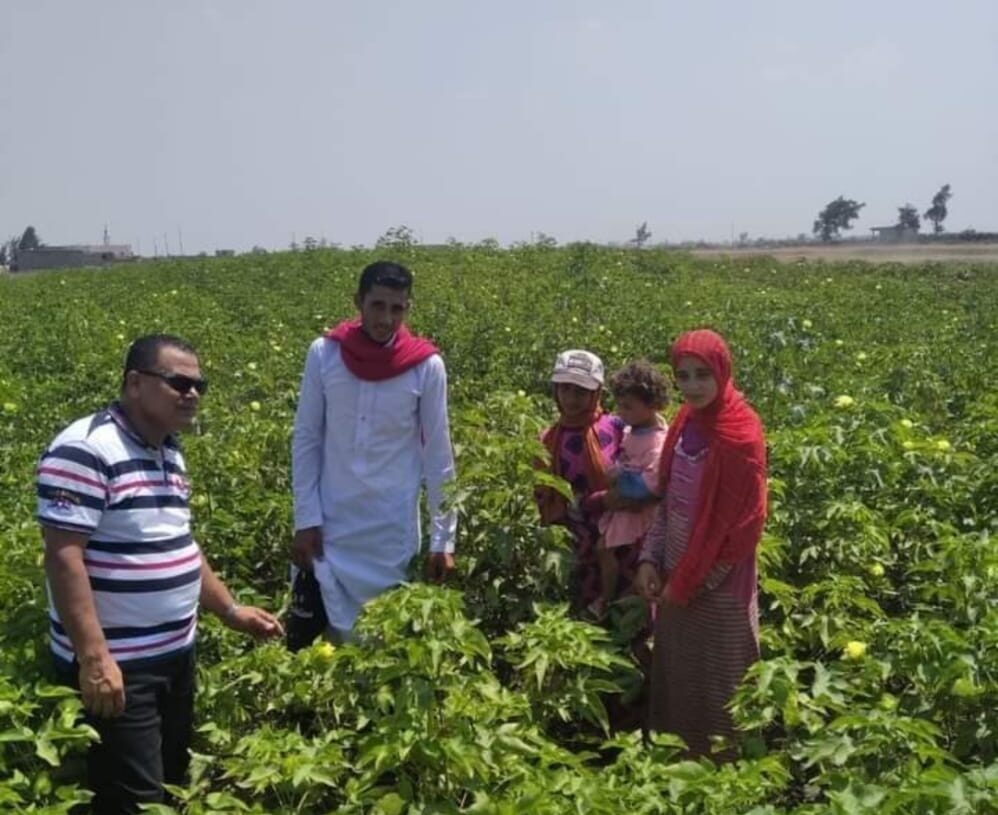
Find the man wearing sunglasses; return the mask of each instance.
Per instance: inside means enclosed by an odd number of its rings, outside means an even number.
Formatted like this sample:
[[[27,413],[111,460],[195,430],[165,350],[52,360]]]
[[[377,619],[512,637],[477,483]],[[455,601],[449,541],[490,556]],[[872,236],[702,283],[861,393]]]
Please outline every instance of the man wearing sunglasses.
[[[175,336],[153,334],[134,341],[126,358],[120,399],[105,410],[76,421],[60,433],[41,457],[37,477],[38,515],[45,543],[45,568],[50,604],[50,642],[61,681],[79,688],[88,719],[102,737],[88,755],[89,784],[95,792],[94,813],[137,813],[139,804],[164,801],[163,783],[181,784],[187,768],[192,725],[194,682],[194,648],[198,606],[219,616],[229,628],[263,639],[283,634],[278,620],[262,609],[240,606],[216,575],[190,532],[190,485],[175,434],[191,427],[207,385],[192,346]]]
[[[406,579],[408,565],[420,547],[419,495],[425,483],[430,516],[429,577],[440,580],[452,568],[456,517],[442,508],[442,485],[455,476],[447,412],[447,384],[444,363],[434,344],[409,332],[404,322],[410,307],[412,274],[400,264],[380,260],[363,269],[354,302],[360,314],[314,341],[307,355],[294,427],[292,454],[295,525],[291,556],[296,569],[306,570],[302,576],[295,572],[295,601],[289,621],[289,647],[299,647],[317,634],[311,623],[299,626],[298,620],[329,622],[325,633],[334,640],[348,638],[364,603]],[[298,584],[313,573],[322,594],[317,608],[300,607]],[[303,637],[296,636],[298,627],[308,630]]]

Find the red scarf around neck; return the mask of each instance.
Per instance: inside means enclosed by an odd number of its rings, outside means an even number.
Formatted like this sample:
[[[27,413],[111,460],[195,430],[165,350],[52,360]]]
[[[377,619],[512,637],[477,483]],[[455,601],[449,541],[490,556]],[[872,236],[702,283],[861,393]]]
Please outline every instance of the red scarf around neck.
[[[685,553],[669,577],[669,584],[678,603],[686,604],[716,563],[736,563],[753,553],[760,540],[767,513],[767,470],[764,434],[760,419],[731,381],[731,356],[724,339],[711,330],[696,330],[682,335],[673,346],[671,356],[673,367],[684,356],[691,355],[703,360],[711,368],[718,386],[718,395],[711,404],[700,410],[695,410],[685,403],[669,428],[663,450],[660,471],[660,493],[665,495],[675,447],[687,422],[693,421],[708,440],[708,448],[697,510]]]
[[[435,345],[426,339],[413,335],[405,325],[400,326],[393,340],[384,345],[375,342],[363,331],[360,319],[355,319],[342,322],[324,335],[327,339],[339,343],[341,356],[348,370],[358,378],[368,381],[382,381],[399,375],[439,352]]]

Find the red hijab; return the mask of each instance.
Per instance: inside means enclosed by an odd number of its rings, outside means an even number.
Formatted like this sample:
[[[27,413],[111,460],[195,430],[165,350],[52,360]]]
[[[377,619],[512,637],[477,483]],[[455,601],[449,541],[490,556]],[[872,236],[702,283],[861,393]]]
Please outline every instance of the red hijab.
[[[413,367],[439,351],[429,340],[413,335],[404,324],[400,326],[393,341],[383,345],[372,340],[363,330],[359,318],[342,322],[325,334],[326,338],[339,343],[341,356],[348,370],[358,378],[369,381],[381,381],[397,376]]]
[[[718,388],[718,396],[700,411],[683,404],[669,429],[663,450],[660,472],[660,494],[666,493],[674,451],[686,423],[692,421],[707,439],[708,447],[697,513],[694,519],[686,551],[668,579],[677,602],[685,605],[716,563],[737,563],[753,553],[761,537],[767,510],[766,448],[761,420],[731,381],[731,354],[723,338],[713,331],[702,329],[685,333],[678,338],[671,349],[671,360],[674,368],[683,356],[693,355],[711,367]]]

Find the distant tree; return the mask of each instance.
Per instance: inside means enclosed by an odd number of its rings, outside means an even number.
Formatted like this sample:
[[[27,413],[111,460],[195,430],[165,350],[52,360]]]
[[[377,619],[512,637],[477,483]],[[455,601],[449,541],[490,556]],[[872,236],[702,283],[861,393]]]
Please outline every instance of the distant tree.
[[[652,232],[647,228],[647,222],[642,222],[636,229],[635,237],[631,239],[630,243],[637,248],[642,248],[652,236]]]
[[[925,218],[933,223],[933,230],[936,235],[944,231],[943,222],[946,218],[948,214],[947,203],[952,196],[950,184],[944,184],[933,198],[931,206],[924,214]]]
[[[556,238],[543,232],[537,232],[534,238],[534,245],[537,246],[547,248],[553,248],[557,246],[558,242]]]
[[[314,251],[317,247],[317,241],[314,237],[310,236],[306,236],[303,243],[305,251],[309,252]]]
[[[381,236],[376,240],[376,248],[409,248],[416,245],[418,242],[412,229],[403,224],[398,226],[390,228]]]
[[[859,210],[864,207],[866,203],[858,203],[854,200],[840,196],[828,204],[819,214],[813,225],[813,233],[819,236],[824,241],[829,241],[839,236],[841,230],[851,230],[851,222],[859,217]]]
[[[20,239],[17,235],[13,235],[1,246],[3,247],[5,260],[3,261],[5,265],[12,266],[16,266],[18,250]]]
[[[915,232],[920,230],[921,223],[917,209],[909,203],[903,206],[898,208],[898,217],[897,226],[904,230],[909,230]]]
[[[253,255],[264,255],[268,254],[267,249],[263,247],[255,244],[252,248],[250,253]]]
[[[18,246],[18,251],[27,251],[39,248],[42,244],[34,227],[29,225],[25,230],[20,239]]]
[[[749,234],[750,233],[746,232],[739,233],[738,241],[739,245],[744,245],[748,243],[749,239]]]

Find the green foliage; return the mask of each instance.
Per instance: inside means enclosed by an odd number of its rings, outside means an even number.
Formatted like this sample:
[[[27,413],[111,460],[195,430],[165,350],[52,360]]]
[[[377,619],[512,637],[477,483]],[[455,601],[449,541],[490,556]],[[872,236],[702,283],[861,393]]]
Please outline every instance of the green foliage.
[[[609,636],[604,630],[569,619],[567,605],[551,607],[535,607],[536,619],[520,626],[498,641],[514,671],[513,686],[527,693],[534,703],[534,718],[549,728],[557,722],[578,726],[584,722],[599,726],[605,735],[609,730],[609,721],[601,697],[605,694],[619,693],[627,679],[637,671],[630,662],[602,647],[609,641]]]
[[[460,515],[457,572],[448,590],[411,584],[369,605],[353,645],[318,645],[293,656],[279,646],[254,647],[208,618],[200,623],[197,751],[190,783],[176,792],[175,812],[594,813],[995,813],[998,796],[998,546],[998,397],[989,386],[998,354],[998,282],[993,269],[849,265],[778,268],[768,261],[698,261],[663,251],[531,244],[506,252],[493,245],[428,248],[397,240],[385,248],[415,270],[413,328],[432,335],[447,357],[458,479],[448,497]],[[0,611],[0,810],[65,813],[82,800],[80,758],[94,733],[77,722],[78,701],[47,683],[46,614],[32,476],[38,455],[59,429],[114,397],[128,340],[151,331],[178,333],[195,342],[214,387],[184,448],[191,468],[196,537],[241,599],[279,608],[287,602],[287,543],[292,535],[288,445],[304,351],[323,328],[350,314],[357,273],[375,254],[315,247],[314,251],[155,263],[0,280]],[[611,370],[642,356],[665,368],[669,341],[683,328],[713,325],[731,340],[737,381],[764,418],[770,455],[770,516],[760,555],[763,658],[731,703],[739,728],[736,763],[687,762],[675,737],[610,732],[606,709],[635,684],[634,660],[621,648],[644,612],[638,603],[616,606],[610,632],[579,623],[565,613],[572,553],[564,530],[540,527],[532,496],[538,484],[566,488],[534,466],[546,454],[537,435],[555,417],[547,377],[556,352],[567,347],[592,348]]]
[[[571,499],[570,487],[534,465],[549,454],[538,439],[544,423],[538,420],[534,401],[523,392],[518,394],[504,393],[489,394],[480,404],[463,408],[454,415],[452,436],[456,455],[461,461],[457,481],[450,495],[451,504],[459,512],[461,544],[458,585],[465,592],[465,602],[483,629],[493,637],[532,616],[535,599],[566,597],[571,553],[567,533],[562,527],[540,527],[533,493],[538,486],[553,486]]]
[[[70,813],[76,805],[87,802],[92,797],[69,777],[72,771],[71,761],[98,737],[94,729],[77,721],[83,705],[70,689],[51,685],[41,680],[26,686],[4,673],[0,673],[0,807],[7,812]]]

